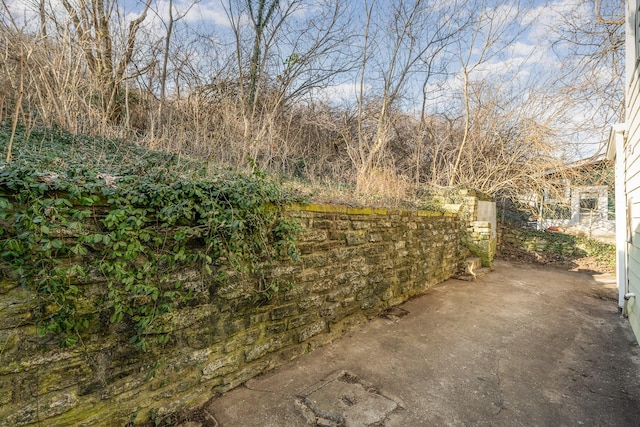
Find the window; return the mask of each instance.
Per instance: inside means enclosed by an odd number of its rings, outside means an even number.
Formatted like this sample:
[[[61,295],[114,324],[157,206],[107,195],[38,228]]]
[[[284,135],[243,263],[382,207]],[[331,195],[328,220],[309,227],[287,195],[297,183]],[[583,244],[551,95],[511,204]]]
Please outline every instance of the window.
[[[592,221],[598,217],[598,193],[581,193],[580,196],[580,221],[587,220]]]
[[[583,198],[581,196],[580,203],[580,207],[581,211],[593,211],[597,210],[597,201],[598,201],[597,197],[593,197]]]

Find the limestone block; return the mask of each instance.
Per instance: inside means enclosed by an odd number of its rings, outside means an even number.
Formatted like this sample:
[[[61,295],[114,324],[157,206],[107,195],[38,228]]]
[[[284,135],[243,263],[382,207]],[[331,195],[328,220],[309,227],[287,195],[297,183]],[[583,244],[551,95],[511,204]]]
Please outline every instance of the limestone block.
[[[248,346],[253,344],[259,339],[262,334],[262,329],[259,327],[253,327],[255,328],[247,329],[243,334],[244,340],[244,345]]]
[[[13,399],[12,381],[13,377],[11,376],[4,376],[0,381],[0,406],[4,406],[9,404]]]
[[[245,361],[250,362],[258,359],[268,353],[278,350],[291,343],[292,341],[290,336],[282,336],[280,337],[274,337],[264,342],[258,343],[253,345],[252,347],[245,350]]]
[[[219,376],[223,376],[232,372],[238,368],[239,364],[239,358],[237,354],[233,354],[231,355],[216,355],[211,358],[209,362],[205,364],[201,371],[203,380],[208,380]]]
[[[53,391],[58,391],[84,382],[88,382],[91,378],[92,370],[84,360],[77,359],[57,366],[40,369],[30,388],[32,394],[40,396]]]
[[[356,230],[367,230],[372,227],[371,226],[371,222],[367,221],[351,221],[351,229]]]
[[[293,303],[284,306],[273,308],[270,314],[271,320],[277,320],[295,315],[298,313],[298,308],[297,304]]]
[[[352,286],[340,286],[339,288],[335,289],[328,293],[324,296],[324,300],[329,303],[344,301],[346,299],[353,293],[355,288],[359,287],[366,286],[366,279],[362,278],[359,278],[352,283]]]
[[[5,330],[14,329],[28,321],[32,316],[31,312],[37,305],[37,301],[34,293],[22,286],[16,286],[6,292],[0,295],[0,313],[3,313],[0,317],[0,330]]]
[[[298,342],[302,342],[306,341],[312,337],[326,330],[326,323],[324,320],[320,320],[312,324],[301,329],[298,333]]]
[[[356,300],[355,296],[350,296],[342,299],[341,304],[342,307],[346,307],[350,305]]]
[[[371,279],[367,278],[369,277],[363,277],[361,276],[356,278],[351,281],[351,287],[349,291],[350,294],[354,294],[368,286]],[[379,280],[377,276],[374,280]]]
[[[369,234],[368,239],[369,242],[379,242],[383,240],[383,238],[382,234],[378,233],[371,233],[373,234]]]
[[[304,242],[318,242],[325,241],[328,236],[328,231],[326,230],[307,229],[298,237],[299,241]]]
[[[310,314],[306,314],[298,316],[288,319],[288,329],[295,329],[301,326],[306,325],[314,321],[317,317],[317,315],[309,313]]]
[[[311,222],[310,226],[315,229],[325,229],[327,230],[335,228],[335,222],[331,219],[316,219]]]
[[[365,234],[362,232],[349,232],[345,234],[346,242],[348,246],[352,246],[361,245],[365,243]]]
[[[265,358],[265,359],[246,365],[240,370],[227,375],[222,381],[220,385],[213,388],[213,392],[225,392],[242,384],[254,377],[263,373],[269,369],[274,367],[275,363]]]
[[[339,274],[334,277],[335,284],[336,283],[340,285],[346,286],[353,283],[357,281],[361,276],[358,272],[352,270],[346,269],[348,270],[343,273]]]
[[[313,283],[309,290],[310,291],[314,293],[318,293],[322,292],[327,291],[333,288],[334,284],[334,281],[330,278],[323,278],[325,279],[320,279],[315,283]]]
[[[67,390],[62,392],[46,394],[39,399],[31,402],[19,408],[17,408],[9,414],[6,414],[5,423],[0,425],[15,426],[33,423],[62,414],[72,409],[78,405],[78,398],[74,390]],[[0,415],[0,419],[4,418]]]
[[[346,234],[344,230],[339,230],[341,231],[329,231],[328,235],[328,239],[330,240],[341,241],[345,241],[346,239]]]
[[[338,230],[348,230],[351,226],[351,221],[345,220],[334,220],[333,223],[335,224],[334,228]]]
[[[273,323],[266,326],[265,331],[266,334],[271,335],[271,334],[276,335],[281,333],[287,330],[288,329],[287,324],[284,320],[279,322]]]
[[[380,298],[376,296],[372,296],[372,297],[365,299],[362,303],[360,308],[363,310],[367,310],[372,307],[376,306],[381,300]]]
[[[316,295],[312,295],[310,296],[302,296],[299,302],[298,303],[298,307],[302,310],[306,310],[320,307],[322,304],[322,297]]]

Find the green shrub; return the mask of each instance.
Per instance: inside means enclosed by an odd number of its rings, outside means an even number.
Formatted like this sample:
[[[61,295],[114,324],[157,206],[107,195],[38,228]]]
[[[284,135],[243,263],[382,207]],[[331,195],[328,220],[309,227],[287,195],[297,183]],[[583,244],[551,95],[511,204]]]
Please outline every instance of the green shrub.
[[[278,286],[268,282],[267,267],[272,260],[281,257],[297,258],[295,238],[300,226],[281,214],[289,199],[278,186],[256,170],[251,175],[227,171],[209,178],[204,165],[166,154],[151,152],[116,141],[106,141],[74,136],[49,130],[37,130],[17,141],[12,163],[0,163],[0,272],[36,293],[40,305],[35,311],[40,336],[50,333],[59,336],[61,346],[74,345],[97,312],[107,310],[111,322],[131,326],[130,342],[143,351],[155,343],[164,343],[169,339],[170,327],[158,319],[193,297],[181,281],[174,280],[174,273],[187,269],[197,269],[206,277],[222,276],[218,268],[222,262],[244,275],[256,278],[252,296],[258,299],[269,298]],[[105,282],[105,290],[90,310],[77,309],[82,286],[97,276]],[[0,144],[6,142],[6,129],[0,129]]]

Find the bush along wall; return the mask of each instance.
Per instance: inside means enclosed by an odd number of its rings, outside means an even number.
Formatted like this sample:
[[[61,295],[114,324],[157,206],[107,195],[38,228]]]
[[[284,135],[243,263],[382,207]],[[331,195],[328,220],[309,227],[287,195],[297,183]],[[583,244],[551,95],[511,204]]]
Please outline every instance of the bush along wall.
[[[566,234],[503,226],[500,230],[499,237],[499,251],[508,252],[514,249],[532,253],[555,255],[570,260],[571,258],[594,257],[596,261],[601,267],[612,271],[615,267],[615,245],[584,237],[580,237]]]
[[[400,303],[454,274],[459,260],[460,222],[456,215],[421,211],[403,211],[319,205],[287,206],[290,201],[258,172],[247,176],[229,175],[212,179],[186,177],[155,169],[154,173],[138,170],[98,173],[78,167],[59,172],[16,161],[0,169],[0,426],[44,423],[51,426],[139,423],[200,403],[308,350],[332,340],[390,306]]]
[[[174,156],[166,156],[148,172],[143,172],[145,162],[136,163],[137,171],[119,169],[118,174],[100,173],[80,166],[70,167],[60,158],[50,159],[64,164],[48,166],[31,158],[19,159],[0,168],[0,329],[0,400],[4,413],[0,418],[10,425],[30,423],[80,405],[82,392],[68,393],[69,381],[92,389],[110,383],[96,371],[114,368],[112,361],[102,365],[92,362],[104,348],[122,348],[135,353],[138,360],[155,360],[151,350],[169,344],[177,324],[172,317],[176,310],[196,306],[204,293],[187,278],[205,278],[218,286],[237,275],[237,283],[251,283],[243,288],[245,298],[257,301],[270,298],[276,285],[268,280],[268,268],[276,259],[297,257],[294,241],[298,228],[294,220],[282,215],[286,199],[277,187],[257,172],[249,175],[224,174],[214,178],[188,177],[175,173]],[[35,396],[38,404],[21,407],[26,396]],[[66,360],[70,357],[73,363],[48,364],[49,358]],[[42,408],[40,397],[52,400]]]

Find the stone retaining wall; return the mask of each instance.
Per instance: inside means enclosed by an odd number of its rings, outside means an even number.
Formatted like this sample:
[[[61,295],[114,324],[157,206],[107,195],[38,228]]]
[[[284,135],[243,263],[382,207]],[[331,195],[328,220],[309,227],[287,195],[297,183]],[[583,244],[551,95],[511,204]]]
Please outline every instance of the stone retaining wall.
[[[493,237],[494,231],[491,227],[491,222],[487,221],[473,221],[468,224],[466,232],[463,237],[463,245],[468,248],[473,255],[480,257],[483,266],[486,267],[493,268],[493,264],[496,252],[497,242],[497,238]]]
[[[514,246],[519,249],[530,252],[550,253],[554,253],[562,255],[584,255],[584,250],[577,245],[575,237],[562,234],[556,234],[548,232],[508,227],[500,227],[499,240],[500,245],[506,242]]]
[[[5,280],[0,282],[0,426],[28,425],[67,426],[123,425],[130,420],[137,423],[160,418],[164,414],[203,403],[217,392],[223,392],[239,385],[251,378],[334,339],[392,306],[399,304],[453,275],[459,265],[461,222],[457,215],[420,211],[405,211],[322,205],[291,206],[289,214],[299,219],[304,229],[298,245],[303,257],[300,262],[283,262],[271,272],[284,289],[269,301],[258,305],[247,297],[247,284],[231,281],[225,287],[197,272],[182,272],[180,278],[198,292],[193,304],[170,315],[177,329],[172,340],[163,348],[147,353],[135,352],[107,321],[101,322],[72,349],[60,349],[51,341],[38,337],[35,326],[29,321],[35,301],[31,292]],[[86,284],[85,294],[100,295],[102,284]]]
[[[472,255],[481,258],[482,266],[492,268],[496,252],[497,242],[497,234],[496,207],[495,202],[481,201],[474,195],[467,195],[466,191],[461,203],[457,205],[448,205],[453,212],[458,212],[466,227],[466,231],[462,235],[462,245],[467,248]]]

